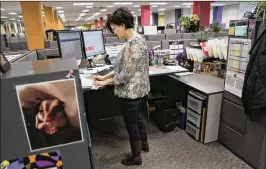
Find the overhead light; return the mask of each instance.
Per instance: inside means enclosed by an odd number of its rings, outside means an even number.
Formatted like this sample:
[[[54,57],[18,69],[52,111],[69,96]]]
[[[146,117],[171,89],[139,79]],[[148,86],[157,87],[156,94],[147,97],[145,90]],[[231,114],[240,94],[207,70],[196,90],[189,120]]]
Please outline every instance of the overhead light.
[[[8,14],[12,15],[16,15],[18,14],[14,12],[10,12]]]
[[[93,8],[93,6],[86,6],[86,8]]]
[[[131,13],[133,14],[136,13],[132,11]]]
[[[46,15],[43,14],[42,16],[44,17]]]
[[[1,11],[4,11],[6,9],[2,8],[1,7]]]
[[[12,19],[8,19],[11,20],[17,20],[13,18],[10,18]]]
[[[1,19],[6,19],[8,17],[4,16],[1,16]]]
[[[58,14],[61,14],[65,12],[62,10],[57,11]]]
[[[80,15],[78,16],[82,17],[86,15],[86,13],[80,13]]]
[[[192,3],[184,3],[180,5],[184,6],[190,6],[194,4]]]
[[[191,6],[183,6],[186,8],[191,8]]]
[[[135,5],[132,7],[137,7],[135,8],[141,7],[139,5]]]
[[[178,8],[181,6],[177,5],[173,7]]]
[[[152,5],[166,5],[168,3],[162,2],[153,2],[148,4]]]
[[[138,9],[138,11],[141,11],[141,9]]]
[[[150,7],[155,8],[159,6],[157,5],[154,5]]]
[[[21,22],[21,20],[16,20],[19,22]]]
[[[100,15],[102,13],[98,12],[93,15],[95,16]]]
[[[212,6],[224,6],[225,4],[214,3],[212,4],[210,5]]]
[[[113,8],[113,6],[107,6],[107,8]]]
[[[159,13],[159,15],[164,15],[164,13]]]
[[[84,10],[81,12],[89,12],[89,10]]]
[[[63,9],[63,7],[56,7],[56,9]]]
[[[90,6],[94,4],[92,3],[73,3],[73,6],[84,6],[89,5]]]
[[[78,21],[83,17],[79,17],[75,20]]]
[[[17,16],[20,18],[23,18],[23,16],[21,15]]]
[[[65,17],[65,15],[63,14],[59,14],[60,17]]]
[[[167,9],[164,8],[160,8],[162,9],[158,9],[158,11],[163,11]]]
[[[107,11],[107,9],[102,9],[99,11],[103,12]]]
[[[116,5],[132,5],[134,3],[130,2],[117,2],[112,4]]]

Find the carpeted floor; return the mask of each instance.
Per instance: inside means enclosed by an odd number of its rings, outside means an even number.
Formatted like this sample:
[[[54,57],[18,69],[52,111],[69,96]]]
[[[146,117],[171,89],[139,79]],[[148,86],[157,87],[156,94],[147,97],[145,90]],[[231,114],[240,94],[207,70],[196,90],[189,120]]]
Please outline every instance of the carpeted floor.
[[[113,134],[106,134],[93,129],[91,132],[93,157],[96,169],[124,169],[126,168],[131,169],[135,168],[140,169],[250,169],[252,168],[217,142],[212,143],[205,145],[195,141],[182,130],[178,128],[171,132],[166,133],[159,131],[155,125],[151,122],[146,122],[150,147],[150,152],[148,153],[142,152],[142,158],[143,162],[142,166],[126,167],[119,162],[126,157],[130,156],[130,150],[128,138],[123,121],[121,117],[113,118],[112,126],[114,130]]]

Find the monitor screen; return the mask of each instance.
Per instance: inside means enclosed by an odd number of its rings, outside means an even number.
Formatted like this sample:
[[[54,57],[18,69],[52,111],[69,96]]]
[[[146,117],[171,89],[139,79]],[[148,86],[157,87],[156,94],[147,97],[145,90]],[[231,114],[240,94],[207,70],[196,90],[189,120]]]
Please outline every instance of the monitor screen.
[[[105,49],[103,37],[103,34],[101,30],[96,30],[92,31],[84,31],[83,34],[83,38],[85,51],[85,55],[87,58],[88,59],[94,56],[95,55],[97,55],[105,53]]]
[[[58,39],[59,45],[58,43],[59,48],[59,52],[61,57],[64,58],[70,58],[74,57],[77,59],[82,59],[83,57],[83,52],[81,44],[81,39],[80,32],[76,31],[71,32],[71,31],[69,32],[58,32]]]
[[[0,53],[1,57],[1,65],[3,65],[8,61],[6,59],[2,53]]]

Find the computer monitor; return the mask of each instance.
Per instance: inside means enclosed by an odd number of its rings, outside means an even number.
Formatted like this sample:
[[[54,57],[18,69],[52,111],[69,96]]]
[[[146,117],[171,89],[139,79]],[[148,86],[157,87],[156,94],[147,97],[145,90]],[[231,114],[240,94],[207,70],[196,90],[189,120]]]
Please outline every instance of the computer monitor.
[[[70,58],[75,57],[76,59],[80,59],[84,58],[81,35],[81,32],[77,31],[58,31],[57,36],[58,37],[57,40],[58,44],[59,54],[61,58]]]
[[[83,42],[84,53],[86,58],[88,59],[92,59],[94,56],[102,54],[105,54],[105,46],[103,36],[103,31],[101,30],[87,30],[89,31],[84,31],[82,32]]]

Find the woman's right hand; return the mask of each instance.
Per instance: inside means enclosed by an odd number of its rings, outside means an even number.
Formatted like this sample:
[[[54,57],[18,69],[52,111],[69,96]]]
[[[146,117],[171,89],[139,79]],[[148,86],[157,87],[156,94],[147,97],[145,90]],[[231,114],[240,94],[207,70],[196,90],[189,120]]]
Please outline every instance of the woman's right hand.
[[[96,75],[92,77],[95,79],[93,80],[98,81],[104,81],[105,80],[105,76]]]

